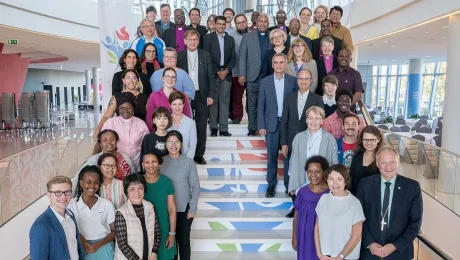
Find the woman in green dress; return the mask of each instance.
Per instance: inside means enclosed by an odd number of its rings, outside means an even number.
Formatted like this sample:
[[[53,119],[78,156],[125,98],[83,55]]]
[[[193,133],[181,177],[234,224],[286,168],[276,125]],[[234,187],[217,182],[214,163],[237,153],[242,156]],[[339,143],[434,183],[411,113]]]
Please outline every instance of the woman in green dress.
[[[152,203],[156,210],[160,227],[161,239],[161,243],[157,260],[169,260],[173,259],[177,253],[175,238],[176,224],[176,207],[174,191],[174,187],[170,179],[164,176],[159,173],[159,166],[162,162],[162,157],[153,152],[144,153],[142,164],[147,184],[147,188],[144,197],[144,199]]]

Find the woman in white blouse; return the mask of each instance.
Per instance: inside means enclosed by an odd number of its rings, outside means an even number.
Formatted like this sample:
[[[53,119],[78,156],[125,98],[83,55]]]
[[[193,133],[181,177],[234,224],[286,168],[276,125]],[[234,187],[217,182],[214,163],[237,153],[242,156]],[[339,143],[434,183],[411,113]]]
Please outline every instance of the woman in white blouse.
[[[315,225],[315,244],[317,255],[320,260],[327,260],[359,259],[360,254],[362,227],[365,218],[360,201],[348,191],[351,183],[351,179],[347,168],[343,165],[339,164],[331,165],[325,172],[328,186],[331,192],[322,196],[319,201],[316,208],[317,217]]]
[[[182,154],[192,159],[194,159],[197,142],[197,137],[196,126],[195,121],[184,115],[183,110],[184,110],[185,96],[182,92],[172,92],[169,97],[169,101],[172,111],[172,124],[168,131],[175,130],[179,131],[183,137],[183,145],[181,150]]]

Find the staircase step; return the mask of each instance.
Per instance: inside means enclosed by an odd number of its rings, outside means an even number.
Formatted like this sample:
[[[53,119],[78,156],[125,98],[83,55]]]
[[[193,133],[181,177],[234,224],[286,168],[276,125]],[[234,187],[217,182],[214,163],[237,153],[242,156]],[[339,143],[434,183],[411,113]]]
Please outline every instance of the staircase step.
[[[292,206],[292,200],[283,192],[277,192],[274,198],[265,198],[265,192],[204,192],[200,193],[200,197],[198,201],[198,209],[205,210],[224,210],[229,211],[252,210],[289,210]]]
[[[220,176],[244,176],[251,175],[266,176],[267,168],[267,160],[220,160],[214,159],[216,160],[208,160],[208,163],[205,165],[197,165],[198,173],[199,175]],[[278,163],[278,174],[283,176],[284,172],[284,168],[283,161],[279,160]]]
[[[227,260],[262,260],[260,259],[269,260],[293,260],[297,259],[296,252],[289,252],[284,252],[193,252],[192,256],[195,259],[202,259],[206,260],[210,259]]]
[[[194,230],[191,234],[191,243],[192,251],[204,251],[227,252],[293,252],[291,240],[292,235],[292,231],[288,230],[237,230]]]
[[[266,144],[265,140],[257,137],[246,138],[238,137],[235,138],[231,137],[209,137],[207,140],[206,144],[206,148],[209,149],[224,147],[229,148],[262,148],[266,149]]]
[[[281,211],[275,210],[241,211],[236,211],[202,210],[199,209],[192,225],[192,230],[292,230],[292,218],[286,218],[285,216],[288,212],[288,210]]]
[[[264,192],[267,190],[268,186],[266,179],[266,172],[262,175],[238,175],[230,176],[232,175],[219,176],[199,175],[201,192]],[[276,192],[284,192],[285,189],[284,184],[283,176],[278,176],[278,184],[276,188]]]
[[[240,147],[242,148],[234,147],[228,147],[223,146],[219,147],[207,147],[204,157],[208,161],[213,161],[228,160],[232,161],[237,160],[267,160],[267,152],[266,147]],[[278,160],[283,160],[283,155],[279,153]]]

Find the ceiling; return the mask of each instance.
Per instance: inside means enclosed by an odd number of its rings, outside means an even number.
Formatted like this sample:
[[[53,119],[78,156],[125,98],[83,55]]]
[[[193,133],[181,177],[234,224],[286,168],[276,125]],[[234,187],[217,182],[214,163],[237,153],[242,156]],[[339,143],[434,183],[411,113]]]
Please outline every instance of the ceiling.
[[[447,42],[449,19],[444,18],[438,20],[386,36],[371,40],[363,41],[357,44],[358,48],[358,64],[362,65],[367,64],[377,65],[380,64],[388,64],[407,63],[408,59],[420,58],[425,60],[440,61],[446,60],[447,52]]]
[[[31,63],[30,68],[37,68],[73,71],[83,71],[92,67],[100,67],[99,54],[99,44],[95,42],[88,42],[51,35],[34,32],[6,26],[0,25],[0,43],[4,43],[3,54],[21,53],[21,57],[31,57]],[[18,39],[18,45],[7,45],[8,39]],[[44,63],[33,63],[35,62],[46,62]]]

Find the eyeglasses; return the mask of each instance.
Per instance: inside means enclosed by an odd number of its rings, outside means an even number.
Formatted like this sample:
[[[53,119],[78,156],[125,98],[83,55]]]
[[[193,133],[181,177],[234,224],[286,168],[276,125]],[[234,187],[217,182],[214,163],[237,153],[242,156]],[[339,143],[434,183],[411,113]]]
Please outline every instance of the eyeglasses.
[[[142,28],[153,28],[153,26],[151,25],[145,25],[147,26],[142,26]]]
[[[377,139],[363,139],[363,141],[362,139],[363,143],[369,143],[374,144],[379,140]]]
[[[123,79],[128,80],[136,80],[139,78],[135,77],[126,77]]]
[[[197,38],[187,38],[184,40],[191,42],[196,42],[200,40]]]
[[[172,145],[176,146],[181,144],[181,142],[179,141],[168,141],[165,143],[169,146],[174,146]]]
[[[145,50],[145,53],[152,54],[157,52],[154,50]]]
[[[175,76],[165,75],[164,78],[168,80],[175,80],[178,78]]]
[[[60,196],[64,195],[68,197],[71,196],[72,192],[71,190],[66,190],[68,191],[49,191],[47,192],[52,193],[57,197],[62,197]]]
[[[320,121],[324,119],[320,117],[319,117],[308,117],[307,120],[312,121]]]
[[[177,57],[175,56],[164,56],[164,59],[177,59]]]
[[[308,81],[313,79],[310,77],[308,78],[297,78],[298,81]]]
[[[112,169],[117,169],[117,165],[103,164],[100,165],[104,167],[103,168],[107,170]]]
[[[276,39],[276,40],[284,38],[283,37],[283,35],[277,35],[272,37],[274,38],[272,39]]]

